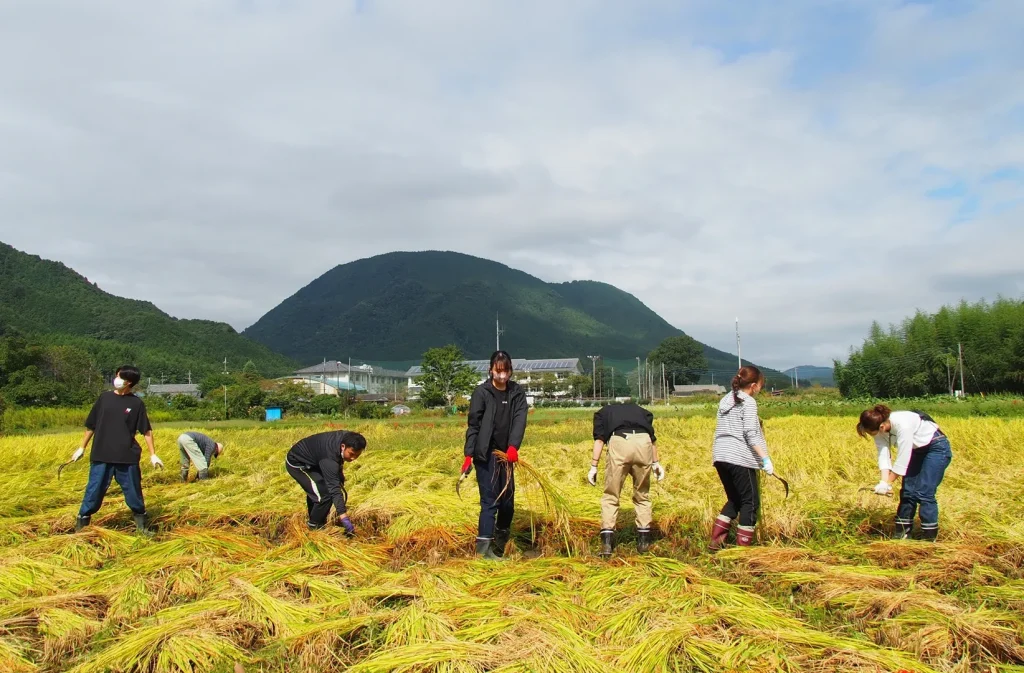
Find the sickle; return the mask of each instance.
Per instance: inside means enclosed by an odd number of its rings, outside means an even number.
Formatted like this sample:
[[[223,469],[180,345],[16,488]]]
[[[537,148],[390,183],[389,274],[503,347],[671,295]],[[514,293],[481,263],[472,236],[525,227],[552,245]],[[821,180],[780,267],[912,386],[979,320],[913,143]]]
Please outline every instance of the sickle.
[[[772,475],[782,483],[784,487],[785,491],[785,498],[783,499],[788,499],[790,488],[787,480],[778,475],[773,473]]]
[[[62,463],[58,468],[58,480],[60,480],[61,474],[64,468],[76,461],[72,460]]]

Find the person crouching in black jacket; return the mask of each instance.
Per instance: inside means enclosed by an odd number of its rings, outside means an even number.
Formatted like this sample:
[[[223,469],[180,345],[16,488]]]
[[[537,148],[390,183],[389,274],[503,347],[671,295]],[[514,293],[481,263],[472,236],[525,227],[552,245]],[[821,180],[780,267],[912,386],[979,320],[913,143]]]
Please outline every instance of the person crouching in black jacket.
[[[286,457],[286,470],[305,491],[307,500],[308,526],[310,530],[323,529],[333,504],[340,518],[339,523],[345,528],[346,536],[354,536],[354,526],[347,514],[347,492],[344,486],[345,480],[343,470],[344,463],[353,461],[359,458],[366,446],[366,440],[361,434],[343,430],[315,434],[301,440],[290,449]]]
[[[517,383],[510,380],[513,368],[510,356],[504,351],[498,350],[490,358],[489,379],[475,388],[470,401],[462,473],[464,477],[472,467],[476,467],[480,499],[479,527],[476,542],[476,554],[490,560],[500,559],[510,538],[510,529],[514,512],[514,467],[525,432],[528,408],[525,393]],[[495,449],[507,452],[508,468],[508,484],[504,478],[506,470],[501,467],[494,453]]]

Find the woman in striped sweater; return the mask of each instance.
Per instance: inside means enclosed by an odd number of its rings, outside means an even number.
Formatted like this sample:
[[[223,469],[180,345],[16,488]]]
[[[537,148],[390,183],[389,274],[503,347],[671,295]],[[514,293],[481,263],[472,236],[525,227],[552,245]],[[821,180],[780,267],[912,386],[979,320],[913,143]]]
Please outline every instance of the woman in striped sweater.
[[[878,453],[878,466],[880,470],[880,482],[873,490],[880,495],[889,495],[893,492],[892,484],[898,476],[902,478],[899,503],[895,519],[894,538],[903,539],[910,537],[916,512],[920,515],[922,539],[935,541],[938,531],[938,509],[936,491],[952,458],[951,447],[946,436],[929,415],[914,411],[893,411],[887,406],[881,404],[862,412],[856,429],[861,437],[873,437]],[[896,447],[896,459],[892,461],[891,450]]]
[[[736,541],[739,546],[748,546],[752,544],[759,505],[759,491],[757,470],[763,469],[770,475],[774,471],[761,427],[755,397],[764,386],[765,377],[756,366],[743,366],[732,380],[732,391],[721,399],[718,411],[716,432],[712,451],[714,464],[728,498],[713,526],[709,549],[716,550],[723,547],[733,520],[739,518]]]

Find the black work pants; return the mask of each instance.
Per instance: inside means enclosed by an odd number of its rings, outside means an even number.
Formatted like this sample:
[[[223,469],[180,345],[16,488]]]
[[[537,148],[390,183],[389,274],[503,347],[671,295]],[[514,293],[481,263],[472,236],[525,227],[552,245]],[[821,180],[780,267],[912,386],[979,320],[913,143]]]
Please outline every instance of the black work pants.
[[[513,520],[515,487],[514,480],[514,467],[499,462],[494,452],[490,451],[486,461],[473,460],[480,494],[480,511],[478,529],[478,539],[493,539],[495,529],[509,529]],[[506,489],[506,473],[509,477]]]
[[[321,473],[309,466],[303,465],[294,465],[286,459],[286,469],[289,475],[302,487],[306,494],[306,501],[308,520],[309,529],[317,529],[325,526],[333,503]]]
[[[719,461],[714,464],[726,493],[728,500],[721,511],[721,515],[731,520],[739,516],[739,526],[754,526],[760,505],[758,477],[756,469]]]

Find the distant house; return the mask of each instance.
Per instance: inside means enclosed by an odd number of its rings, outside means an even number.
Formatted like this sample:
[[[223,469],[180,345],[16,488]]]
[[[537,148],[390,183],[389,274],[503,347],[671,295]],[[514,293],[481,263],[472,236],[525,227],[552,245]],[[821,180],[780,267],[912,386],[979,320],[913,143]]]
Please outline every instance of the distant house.
[[[557,381],[562,381],[573,375],[584,373],[578,358],[562,358],[560,359],[513,359],[513,378],[522,385],[526,387],[528,392],[540,386],[541,377],[545,374],[552,373]],[[472,368],[478,376],[478,384],[487,380],[489,369],[489,360],[467,360],[462,363]],[[410,368],[406,374],[408,378],[408,388],[410,395],[418,395],[422,388],[414,380],[423,374],[422,367],[418,365]],[[559,390],[563,390],[568,387],[559,384]]]
[[[321,394],[362,393],[388,393],[395,395],[405,392],[407,375],[405,371],[393,370],[367,364],[352,365],[350,370],[349,363],[333,360],[327,360],[318,364],[295,371],[291,379],[297,383],[301,383]]]
[[[673,385],[672,396],[679,397],[685,397],[704,394],[723,395],[726,391],[725,387],[720,385],[708,384],[697,384],[695,385]]]
[[[150,384],[146,389],[146,395],[152,395],[167,396],[186,395],[197,398],[201,396],[198,384]]]

